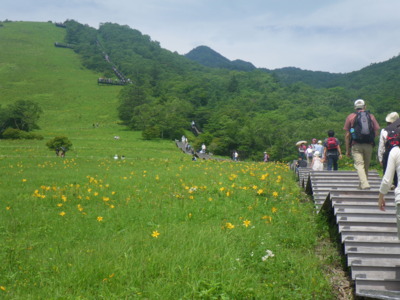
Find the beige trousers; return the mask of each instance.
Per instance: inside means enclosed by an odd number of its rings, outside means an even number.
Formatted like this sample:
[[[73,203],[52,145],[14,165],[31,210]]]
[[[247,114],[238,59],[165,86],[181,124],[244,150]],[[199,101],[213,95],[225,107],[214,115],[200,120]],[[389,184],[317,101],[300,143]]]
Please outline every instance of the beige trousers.
[[[368,180],[368,170],[370,163],[372,154],[373,146],[370,144],[354,144],[352,147],[352,155],[354,162],[354,166],[358,174],[358,175],[360,182],[360,188],[363,189],[370,188],[370,186]]]

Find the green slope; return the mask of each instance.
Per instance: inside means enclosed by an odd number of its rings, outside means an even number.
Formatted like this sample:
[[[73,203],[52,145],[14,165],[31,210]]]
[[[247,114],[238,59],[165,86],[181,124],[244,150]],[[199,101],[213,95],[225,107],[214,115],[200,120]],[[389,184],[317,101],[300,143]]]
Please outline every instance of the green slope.
[[[63,42],[66,29],[56,27],[53,23],[13,22],[4,24],[0,29],[0,80],[1,84],[0,101],[2,105],[19,100],[33,100],[39,103],[44,111],[39,124],[43,132],[68,131],[72,128],[86,128],[91,127],[93,123],[112,124],[118,120],[116,110],[117,96],[121,87],[115,86],[97,86],[97,78],[102,76],[86,69],[81,66],[79,57],[70,49],[54,47],[54,42]]]
[[[54,47],[54,42],[63,42],[65,34],[65,29],[57,27],[51,23],[21,22],[6,22],[0,29],[0,103],[3,107],[18,100],[34,100],[44,109],[38,124],[42,128],[36,132],[45,137],[45,141],[2,141],[2,154],[13,155],[13,147],[24,145],[38,149],[29,154],[36,155],[52,155],[45,146],[45,142],[49,139],[59,135],[66,135],[73,143],[73,150],[67,155],[71,157],[76,156],[85,157],[90,156],[111,157],[115,154],[124,155],[131,158],[140,155],[146,157],[153,157],[159,155],[164,150],[176,152],[176,147],[169,141],[159,141],[147,142],[141,141],[141,136],[139,132],[133,132],[118,124],[117,106],[118,102],[117,96],[122,87],[118,86],[99,86],[96,81],[102,75],[86,69],[81,64],[79,56],[71,49]],[[117,144],[113,141],[115,134],[121,137]],[[99,123],[99,127],[93,129],[93,124]]]

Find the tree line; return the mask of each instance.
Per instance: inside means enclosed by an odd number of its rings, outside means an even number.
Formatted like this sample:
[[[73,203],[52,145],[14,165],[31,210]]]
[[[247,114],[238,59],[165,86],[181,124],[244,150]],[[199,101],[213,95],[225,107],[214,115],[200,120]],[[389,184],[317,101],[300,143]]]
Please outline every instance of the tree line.
[[[102,51],[96,44],[98,40],[118,68],[132,80],[132,84],[123,88],[119,96],[118,112],[122,123],[134,130],[141,130],[145,139],[158,138],[178,139],[184,134],[188,135],[192,119],[201,128],[203,133],[197,137],[189,136],[194,147],[198,147],[203,143],[207,143],[209,151],[219,155],[230,155],[233,150],[237,150],[244,157],[257,160],[261,159],[263,151],[267,150],[273,160],[288,160],[296,158],[295,143],[299,140],[323,139],[329,129],[336,130],[338,139],[342,139],[342,129],[346,115],[353,110],[353,101],[362,96],[375,114],[383,120],[383,116],[393,105],[382,108],[379,101],[369,101],[369,95],[365,88],[358,89],[336,84],[329,87],[315,87],[300,81],[288,83],[275,74],[259,69],[244,71],[205,67],[181,55],[163,49],[157,41],[152,41],[150,37],[126,26],[110,23],[101,24],[98,30],[68,19],[65,23],[67,27],[66,43],[75,43],[74,51],[81,55],[83,64],[87,67],[103,73],[105,77],[109,77],[111,70],[102,56]],[[337,78],[320,74],[327,78]]]

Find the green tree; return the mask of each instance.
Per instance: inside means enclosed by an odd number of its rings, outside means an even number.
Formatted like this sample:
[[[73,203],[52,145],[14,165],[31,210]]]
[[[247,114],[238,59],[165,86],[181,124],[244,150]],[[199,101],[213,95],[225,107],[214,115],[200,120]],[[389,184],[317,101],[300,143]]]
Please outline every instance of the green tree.
[[[37,123],[40,117],[42,110],[39,105],[35,102],[28,100],[20,100],[10,105],[0,113],[0,128],[1,132],[8,128],[12,128],[24,131],[30,131],[36,129],[40,129]]]
[[[57,136],[47,142],[46,145],[50,150],[60,149],[63,147],[66,149],[70,149],[72,146],[73,145],[71,141],[65,136]]]

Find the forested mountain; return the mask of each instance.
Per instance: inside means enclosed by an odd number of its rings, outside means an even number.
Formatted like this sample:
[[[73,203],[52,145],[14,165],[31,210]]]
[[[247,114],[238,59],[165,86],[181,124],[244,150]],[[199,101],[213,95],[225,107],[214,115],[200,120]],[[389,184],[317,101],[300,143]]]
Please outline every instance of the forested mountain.
[[[251,71],[256,69],[254,65],[248,62],[241,60],[237,60],[231,61],[215,51],[210,48],[206,46],[198,46],[184,56],[190,59],[197,62],[204,66],[216,68],[224,68],[232,70],[245,71]]]
[[[380,76],[374,72],[395,72],[396,68],[392,69],[394,61],[387,61],[388,65],[379,64],[369,67],[374,68],[348,74],[334,74],[295,70],[299,79],[308,77],[308,85],[300,81],[284,81],[281,75],[262,69],[256,69],[241,71],[236,68],[211,68],[193,61],[186,57],[161,48],[159,43],[139,31],[128,27],[110,23],[101,24],[98,30],[71,20],[66,21],[66,43],[73,45],[73,49],[79,54],[85,67],[101,72],[106,77],[115,77],[113,68],[118,69],[131,83],[124,86],[119,96],[118,112],[121,122],[133,130],[142,130],[144,138],[159,138],[178,139],[189,132],[191,121],[195,121],[202,133],[197,137],[189,136],[191,144],[197,149],[204,141],[208,146],[208,150],[216,154],[229,155],[234,150],[238,150],[241,158],[261,159],[263,151],[267,150],[274,160],[289,160],[297,157],[294,144],[299,140],[326,137],[327,130],[334,129],[341,140],[343,135],[342,127],[347,114],[353,110],[354,100],[362,96],[381,122],[390,109],[395,108],[395,98],[398,94],[394,81],[372,80]],[[194,52],[199,57],[213,59],[215,63],[230,63],[205,46]],[[311,86],[315,76],[315,82],[329,82],[337,80],[338,84],[330,86],[322,84],[316,88]],[[384,99],[373,96],[377,93],[392,96]],[[238,61],[238,65],[249,66],[249,63]],[[353,82],[345,82],[344,76]]]

